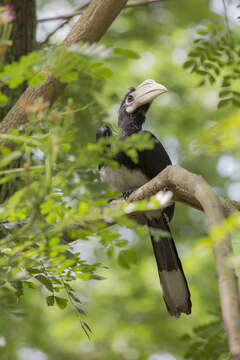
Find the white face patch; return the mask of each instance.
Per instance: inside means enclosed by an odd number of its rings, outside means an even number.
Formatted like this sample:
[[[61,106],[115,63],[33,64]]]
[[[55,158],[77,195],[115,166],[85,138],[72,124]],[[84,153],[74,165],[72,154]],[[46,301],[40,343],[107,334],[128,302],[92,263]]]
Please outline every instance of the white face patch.
[[[150,180],[139,170],[135,169],[129,169],[123,165],[121,165],[116,169],[114,169],[108,166],[103,166],[100,170],[100,177],[102,182],[107,183],[112,190],[124,192],[132,188],[137,188],[141,186]]]

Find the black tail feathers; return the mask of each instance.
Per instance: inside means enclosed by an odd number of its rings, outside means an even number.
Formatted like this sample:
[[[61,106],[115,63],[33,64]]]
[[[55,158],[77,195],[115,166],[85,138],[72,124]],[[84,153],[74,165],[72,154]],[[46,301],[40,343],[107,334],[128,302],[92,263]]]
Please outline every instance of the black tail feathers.
[[[179,317],[182,313],[191,314],[191,306],[190,293],[185,275],[177,251],[174,241],[171,235],[167,220],[162,213],[162,219],[151,218],[148,222],[151,239],[155,257],[157,263],[159,276],[162,287],[164,300],[168,311],[172,316]]]

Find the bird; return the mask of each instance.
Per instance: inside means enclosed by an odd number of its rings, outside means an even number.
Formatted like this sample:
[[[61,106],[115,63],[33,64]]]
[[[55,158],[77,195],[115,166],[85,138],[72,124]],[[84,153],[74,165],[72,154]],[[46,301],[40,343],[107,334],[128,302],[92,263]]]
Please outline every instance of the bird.
[[[119,151],[112,157],[118,164],[117,168],[102,164],[99,165],[100,180],[105,183],[113,190],[121,191],[125,199],[129,196],[131,192],[140,187],[153,178],[169,165],[171,165],[171,161],[165,149],[160,141],[150,132],[142,130],[143,125],[146,119],[146,115],[153,101],[160,95],[168,91],[166,87],[151,79],[147,79],[135,88],[131,87],[125,95],[118,112],[118,126],[121,132],[121,141],[137,133],[146,132],[148,133],[153,142],[153,148],[138,151],[138,158],[137,162],[133,162],[131,158],[123,151]],[[152,212],[145,213],[147,226],[148,226],[154,254],[156,261],[165,304],[170,315],[177,318],[183,313],[190,314],[192,305],[191,300],[191,296],[186,278],[183,269],[171,232],[169,224],[172,219],[174,212],[175,205],[174,203],[168,207]],[[97,131],[96,136],[96,140],[112,136],[112,129],[106,124],[102,124]]]

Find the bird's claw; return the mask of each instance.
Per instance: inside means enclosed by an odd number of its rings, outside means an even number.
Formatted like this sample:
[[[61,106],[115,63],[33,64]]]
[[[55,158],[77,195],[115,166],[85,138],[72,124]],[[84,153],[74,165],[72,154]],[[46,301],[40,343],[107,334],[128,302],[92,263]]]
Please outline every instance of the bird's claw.
[[[138,188],[132,188],[127,190],[122,193],[122,196],[126,201],[127,199],[131,194],[133,192]]]

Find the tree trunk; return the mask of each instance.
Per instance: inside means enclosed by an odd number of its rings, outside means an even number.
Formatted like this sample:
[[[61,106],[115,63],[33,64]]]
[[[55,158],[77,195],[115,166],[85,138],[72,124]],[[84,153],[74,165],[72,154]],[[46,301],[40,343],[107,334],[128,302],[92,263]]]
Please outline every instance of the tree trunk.
[[[7,49],[4,59],[4,65],[12,63],[13,61],[17,61],[23,56],[34,50],[36,41],[35,37],[36,33],[36,7],[35,0],[1,0],[1,6],[6,4],[10,5],[15,15],[15,19],[12,23],[12,30],[10,39],[13,43]],[[15,89],[11,89],[7,86],[5,86],[0,90],[8,97],[9,101],[5,107],[0,108],[0,123],[12,106],[27,87],[27,83],[25,82]],[[18,186],[21,186],[21,181],[18,181],[18,177],[0,186],[0,204],[15,191],[17,190]],[[8,168],[15,168],[21,166],[21,159],[12,162]]]
[[[9,64],[20,59],[21,56],[25,55],[34,50],[36,41],[35,37],[36,31],[36,7],[35,0],[1,0],[1,6],[5,4],[10,5],[15,14],[15,19],[12,24],[13,26],[10,39],[12,41],[12,45],[8,47],[7,52],[4,59],[4,64]],[[12,106],[16,101],[21,94],[26,88],[28,84],[24,83],[15,89],[9,89],[8,86],[4,86],[2,90],[5,95],[9,98],[9,102],[4,108],[0,108],[0,122],[8,112]]]

